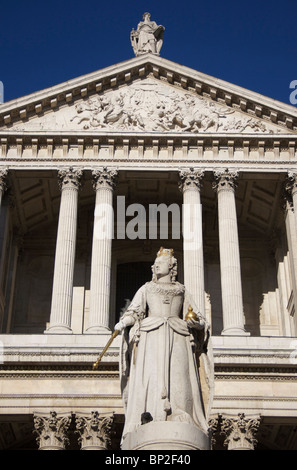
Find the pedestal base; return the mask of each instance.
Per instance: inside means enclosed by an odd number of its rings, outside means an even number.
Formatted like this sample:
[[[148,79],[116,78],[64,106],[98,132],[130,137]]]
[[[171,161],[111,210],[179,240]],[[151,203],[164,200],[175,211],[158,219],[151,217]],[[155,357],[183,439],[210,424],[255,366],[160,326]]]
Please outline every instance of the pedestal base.
[[[198,428],[188,423],[168,421],[166,422],[152,422],[142,425],[135,431],[127,434],[123,440],[121,446],[122,450],[210,450],[210,440],[209,436]]]
[[[250,332],[245,331],[244,329],[233,327],[229,328],[227,328],[222,331],[221,334],[221,335],[226,336],[250,336]]]
[[[84,334],[92,334],[96,335],[103,334],[110,334],[111,332],[111,331],[108,327],[100,326],[93,326],[91,327],[90,327],[86,330],[85,330]]]
[[[61,325],[57,325],[55,326],[51,326],[43,332],[45,333],[43,334],[73,334],[73,333],[72,329],[66,326]]]

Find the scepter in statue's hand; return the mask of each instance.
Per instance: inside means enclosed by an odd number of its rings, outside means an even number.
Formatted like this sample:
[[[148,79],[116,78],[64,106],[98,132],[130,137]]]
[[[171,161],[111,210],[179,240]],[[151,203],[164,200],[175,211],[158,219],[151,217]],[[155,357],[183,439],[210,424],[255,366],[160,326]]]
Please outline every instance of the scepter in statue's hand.
[[[134,319],[132,317],[128,318],[122,319],[115,325],[114,330],[111,337],[108,341],[106,345],[95,363],[93,365],[93,370],[97,369],[100,362],[102,358],[110,346],[113,341],[118,335],[126,326],[130,326],[134,323]]]
[[[115,329],[103,350],[99,356],[97,360],[93,365],[93,370],[95,370],[97,369],[102,358],[110,346],[113,341],[118,335],[120,332],[120,330],[119,329]]]

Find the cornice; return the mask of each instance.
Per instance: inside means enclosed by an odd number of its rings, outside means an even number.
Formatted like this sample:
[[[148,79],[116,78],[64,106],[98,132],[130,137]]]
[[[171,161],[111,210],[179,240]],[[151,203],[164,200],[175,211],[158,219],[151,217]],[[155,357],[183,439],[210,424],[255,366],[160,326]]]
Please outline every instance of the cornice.
[[[73,103],[77,100],[93,94],[117,88],[130,83],[135,80],[140,80],[150,75],[173,86],[187,90],[250,115],[276,124],[290,131],[297,130],[297,110],[293,106],[288,105],[217,78],[202,73],[163,58],[150,54],[145,54],[83,76],[76,78],[46,89],[0,105],[0,126],[10,126],[15,123],[43,113]]]

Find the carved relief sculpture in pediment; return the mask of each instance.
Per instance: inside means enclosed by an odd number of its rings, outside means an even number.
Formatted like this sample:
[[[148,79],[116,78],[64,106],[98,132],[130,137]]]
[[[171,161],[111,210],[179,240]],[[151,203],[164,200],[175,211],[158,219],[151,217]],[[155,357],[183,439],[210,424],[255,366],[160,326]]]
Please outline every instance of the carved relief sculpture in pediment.
[[[134,132],[165,132],[210,133],[214,132],[227,133],[272,133],[279,132],[278,127],[243,113],[190,92],[181,90],[164,84],[152,78],[146,78],[130,85],[116,90],[109,90],[104,93],[91,96],[78,102],[73,106],[61,108],[58,112],[46,114],[39,118],[34,118],[29,122],[13,127],[17,130],[84,130]]]

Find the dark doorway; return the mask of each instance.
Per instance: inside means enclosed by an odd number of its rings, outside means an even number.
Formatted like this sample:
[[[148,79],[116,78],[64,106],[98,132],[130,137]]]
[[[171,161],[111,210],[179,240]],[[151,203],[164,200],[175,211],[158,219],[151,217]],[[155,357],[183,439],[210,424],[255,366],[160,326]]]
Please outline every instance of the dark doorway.
[[[116,320],[117,322],[121,314],[122,310],[126,308],[133,298],[137,290],[144,284],[152,279],[152,272],[151,267],[153,263],[151,262],[133,262],[131,263],[125,263],[117,265],[116,298]]]

